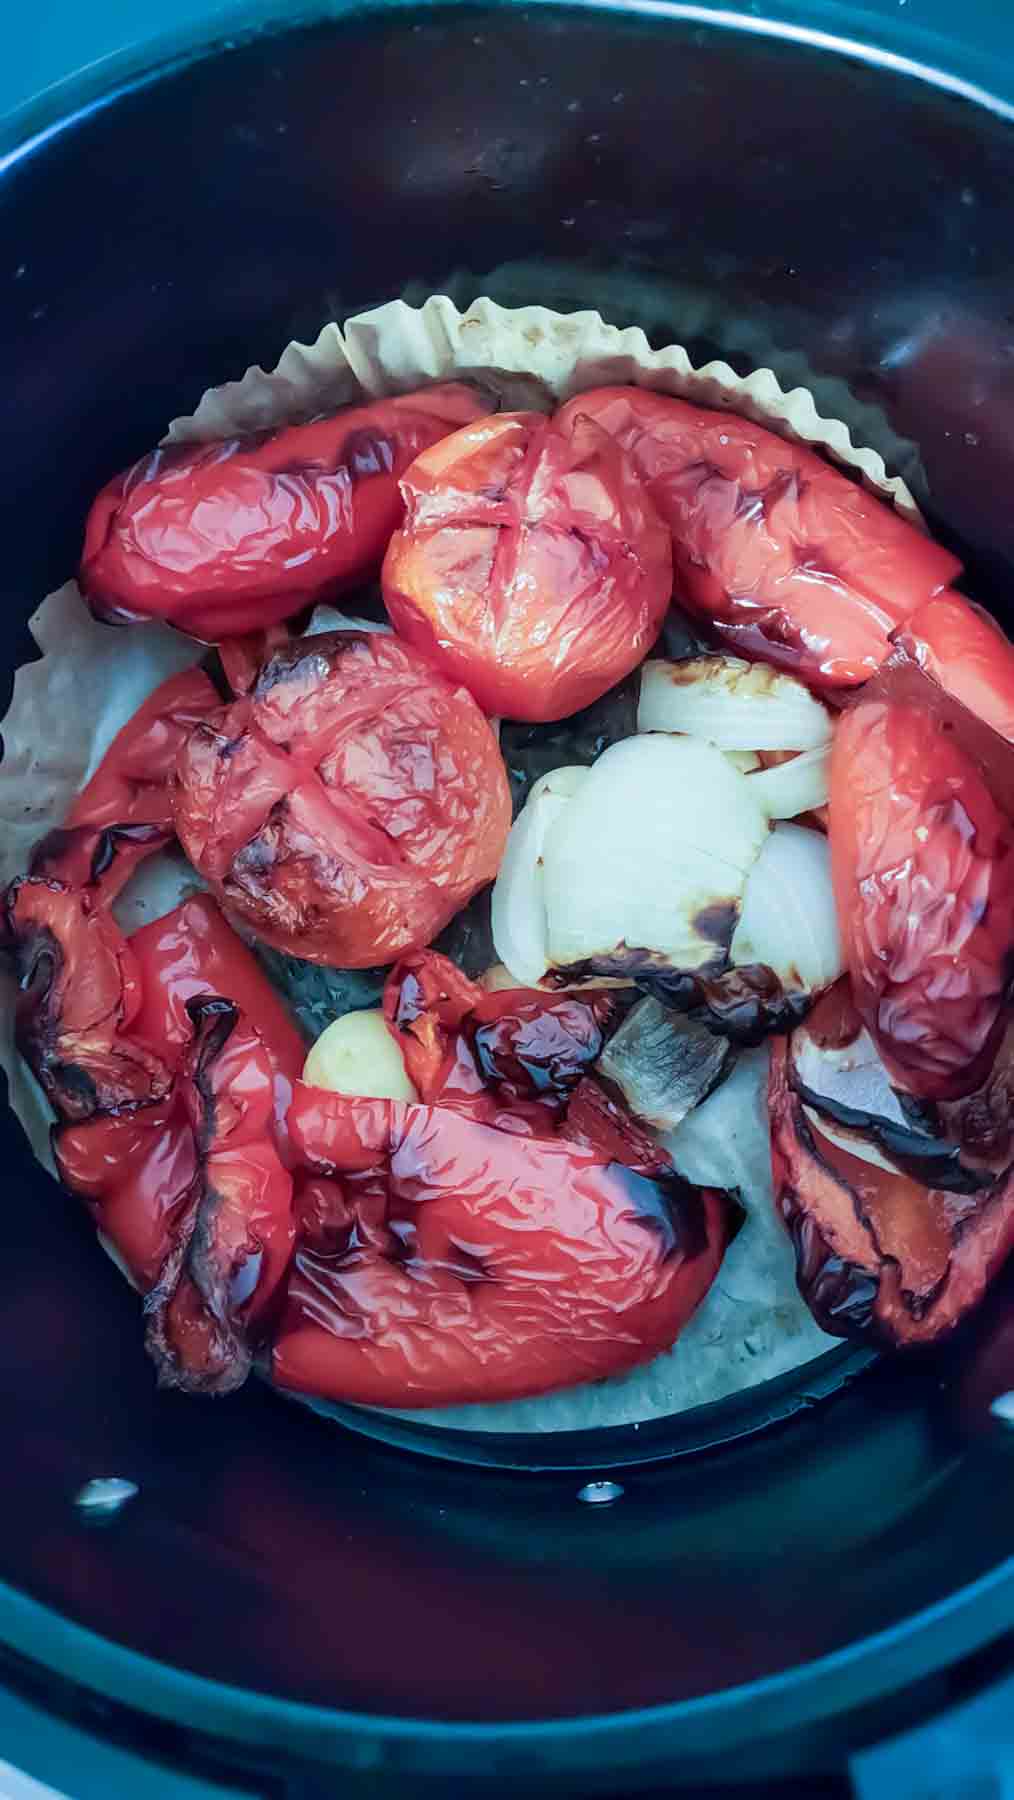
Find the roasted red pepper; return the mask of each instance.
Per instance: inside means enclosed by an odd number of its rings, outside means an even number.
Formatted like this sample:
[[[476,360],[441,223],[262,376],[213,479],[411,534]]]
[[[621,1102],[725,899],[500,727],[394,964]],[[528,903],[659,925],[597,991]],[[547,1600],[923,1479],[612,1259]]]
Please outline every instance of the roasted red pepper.
[[[598,1107],[587,1090],[598,1086],[589,1074],[622,1010],[621,994],[615,989],[587,989],[577,993],[553,993],[536,989],[510,989],[488,992],[466,978],[451,960],[430,950],[400,960],[385,982],[384,1012],[421,1100],[524,1135],[549,1136],[557,1132],[570,1140],[599,1145],[595,1121],[604,1135],[617,1129],[604,1094]],[[572,1122],[577,1096],[581,1094],[582,1127]],[[628,1161],[613,1141],[610,1155]],[[663,1153],[660,1167],[670,1166]]]
[[[881,674],[843,715],[835,732],[830,789],[830,841],[835,894],[855,1003],[897,1085],[924,1100],[952,1100],[971,1093],[988,1075],[1010,1014],[1010,978],[1014,931],[1014,749],[933,682],[914,662],[897,652]]]
[[[79,793],[63,825],[43,839],[33,853],[31,873],[56,878],[73,887],[96,891],[107,902],[123,887],[140,861],[173,840],[174,830],[169,780],[181,747],[195,724],[220,705],[213,684],[201,670],[193,669],[175,675],[157,687],[115,737],[94,775]]]
[[[254,691],[193,730],[179,757],[174,789],[177,832],[187,854],[225,904],[271,944],[311,961],[346,967],[374,966],[430,941],[498,870],[510,822],[509,786],[495,736],[470,695],[432,670],[423,659],[392,635],[338,632],[292,642],[263,668]]]
[[[314,600],[330,597],[376,572],[404,509],[397,481],[423,449],[488,410],[488,404],[470,387],[448,384],[346,410],[332,417],[254,437],[210,444],[160,447],[110,482],[95,500],[88,518],[79,583],[98,616],[119,621],[159,618],[208,643],[257,630],[292,615]]]
[[[514,413],[486,420],[422,454],[401,482],[407,505],[405,523],[392,540],[383,567],[383,593],[394,627],[453,679],[464,683],[488,712],[518,720],[545,721],[563,718],[590,704],[641,662],[658,635],[673,590],[668,534],[624,454],[592,423],[565,435],[538,413]]]
[[[169,1091],[174,1063],[164,1044],[143,1042],[134,1029],[142,997],[136,957],[110,914],[84,891],[69,889],[55,881],[28,878],[12,883],[3,900],[3,942],[12,958],[19,991],[16,1006],[17,1045],[57,1113],[64,1119],[82,1119],[163,1098]]]
[[[618,1373],[670,1346],[714,1279],[731,1231],[726,1196],[692,1189],[673,1172],[653,1180],[562,1140],[516,1136],[438,1106],[356,1100],[300,1086],[289,1122],[308,1172],[297,1199],[298,1242],[273,1351],[273,1376],[280,1386],[332,1399],[398,1407],[512,1399]]]
[[[1014,742],[1014,647],[993,618],[954,592],[945,592],[921,606],[895,634],[895,642],[949,693],[1002,736]]]
[[[556,416],[559,430],[577,432],[592,418],[629,453],[672,537],[677,597],[713,627],[730,649],[789,668],[818,687],[836,689],[867,681],[889,653],[889,633],[924,601],[950,584],[961,569],[957,559],[811,450],[788,442],[737,414],[702,408],[672,397],[621,386],[576,395]]]
[[[293,1247],[292,1179],[279,1158],[273,1135],[275,1083],[273,1063],[260,1039],[229,1001],[203,996],[188,1002],[195,1036],[184,1057],[179,1075],[197,1151],[198,1171],[156,1286],[146,1297],[147,1341],[163,1385],[219,1395],[236,1389],[248,1375],[253,1350],[286,1269]]]
[[[887,1345],[902,1346],[931,1342],[948,1332],[979,1302],[993,1277],[1014,1249],[1014,1174],[972,1194],[936,1190],[849,1153],[827,1137],[792,1085],[786,1039],[772,1043],[770,1102],[775,1199],[795,1244],[800,1289],[822,1328],[841,1337],[870,1335]]]
[[[251,952],[224,919],[213,899],[200,893],[133,934],[128,941],[140,974],[141,998],[133,1029],[142,1040],[159,1046],[167,1056],[181,1053],[193,1036],[189,1002],[203,996],[221,996],[233,1003],[258,1034],[274,1066],[276,1135],[284,1156],[287,1143],[285,1120],[295,1082],[300,1078],[307,1047],[287,1008]]]
[[[304,1055],[302,1040],[258,965],[206,896],[196,897],[127,941],[95,896],[28,877],[8,890],[5,903],[6,938],[19,978],[18,1041],[58,1114],[53,1150],[64,1183],[84,1198],[108,1247],[140,1290],[152,1297],[151,1341],[166,1380],[219,1392],[238,1384],[250,1363],[247,1341],[276,1287],[291,1247],[291,1182],[281,1158],[289,1152],[284,1120]]]

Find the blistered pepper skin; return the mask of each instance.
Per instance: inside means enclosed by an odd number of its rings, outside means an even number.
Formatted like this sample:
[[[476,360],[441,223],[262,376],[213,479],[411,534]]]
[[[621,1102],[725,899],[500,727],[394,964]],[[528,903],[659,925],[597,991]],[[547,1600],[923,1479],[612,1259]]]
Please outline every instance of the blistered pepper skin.
[[[385,1101],[359,1101],[301,1086],[296,1093],[289,1125],[307,1170],[297,1207],[299,1238],[274,1345],[272,1371],[278,1385],[324,1398],[385,1406],[424,1406],[518,1398],[617,1373],[669,1346],[711,1285],[729,1236],[730,1214],[724,1194],[691,1189],[675,1174],[652,1180],[565,1141],[516,1136],[447,1109]]]
[[[446,384],[353,408],[330,417],[255,437],[208,444],[160,447],[109,483],[94,502],[87,523],[79,582],[95,613],[116,622],[158,618],[207,643],[266,627],[375,574],[403,511],[398,479],[422,450],[487,410],[488,402],[464,384]]]
[[[678,398],[616,386],[580,394],[563,406],[557,420],[560,430],[577,432],[591,418],[626,450],[672,535],[676,597],[710,625],[730,650],[788,668],[816,687],[834,692],[869,680],[890,652],[889,635],[916,607],[952,583],[962,566],[952,554],[923,535],[886,504],[803,446],[788,442],[739,415],[695,406]]]
[[[253,691],[192,732],[177,762],[174,795],[176,829],[187,854],[224,904],[268,942],[303,959],[348,968],[381,964],[428,942],[498,870],[510,822],[509,786],[494,733],[473,700],[392,635],[341,632],[295,641],[267,662]]]
[[[174,828],[169,780],[181,747],[194,726],[217,708],[220,700],[210,680],[200,669],[178,673],[158,686],[117,734],[92,777],[78,794],[62,826],[48,834],[34,849],[30,872],[90,891],[93,896],[109,903],[143,860],[172,841]]]
[[[835,897],[855,1004],[896,1084],[922,1100],[951,1101],[971,1093],[988,1076],[1011,1011],[1009,994],[1014,936],[1014,749],[939,687],[913,662],[899,652],[842,717],[836,729],[830,782],[829,831]]]
[[[527,721],[554,721],[579,711],[612,687],[644,658],[657,637],[673,591],[668,534],[624,454],[593,424],[566,437],[539,413],[500,414],[467,428],[420,456],[402,479],[407,517],[388,548],[382,578],[385,601],[395,628],[452,679],[466,684],[489,714]]]

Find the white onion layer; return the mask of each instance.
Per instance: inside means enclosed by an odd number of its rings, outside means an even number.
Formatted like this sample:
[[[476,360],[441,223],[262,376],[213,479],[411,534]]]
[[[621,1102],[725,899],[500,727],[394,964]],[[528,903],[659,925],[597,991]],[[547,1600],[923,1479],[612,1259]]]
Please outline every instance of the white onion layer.
[[[740,775],[717,749],[690,738],[649,733],[610,746],[588,772],[586,780],[546,833],[542,851],[549,962],[559,967],[620,957],[628,950],[653,952],[675,969],[700,969],[727,947],[748,876],[770,827],[750,790],[750,778]],[[498,953],[511,965],[498,940]]]
[[[811,750],[831,741],[832,725],[828,709],[797,679],[762,663],[752,664],[732,656],[708,655],[677,662],[649,661],[643,666],[637,723],[640,732],[682,733],[702,739],[725,751]]]
[[[518,984],[534,985],[544,976],[549,965],[543,871],[543,851],[547,832],[591,773],[583,766],[566,766],[542,776],[534,785],[522,810],[511,829],[500,870],[492,892],[491,917],[493,940],[499,960]]]
[[[735,965],[765,964],[775,971],[787,991],[819,992],[842,974],[844,962],[831,879],[830,854],[827,839],[821,832],[789,824],[775,825],[747,882],[741,916],[731,947],[731,959]],[[750,787],[757,778],[748,777]]]
[[[791,760],[754,773],[750,777],[751,787],[767,816],[773,820],[790,819],[823,806],[828,801],[831,748],[829,744],[797,755]]]

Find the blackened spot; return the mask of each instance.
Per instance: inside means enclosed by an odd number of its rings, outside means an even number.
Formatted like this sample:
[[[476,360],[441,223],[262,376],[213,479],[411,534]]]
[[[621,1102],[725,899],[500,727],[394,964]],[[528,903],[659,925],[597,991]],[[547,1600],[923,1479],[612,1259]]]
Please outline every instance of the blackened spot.
[[[662,1002],[744,1048],[760,1044],[767,1036],[791,1031],[807,1013],[810,997],[803,993],[786,993],[774,972],[765,965],[756,964],[709,974],[707,970],[687,973],[649,967],[635,976],[639,986]]]
[[[701,909],[692,922],[695,929],[701,937],[725,950],[730,943],[739,918],[739,904],[734,901],[716,901]]]
[[[608,1164],[611,1177],[619,1184],[632,1212],[640,1222],[659,1236],[660,1257],[664,1260],[678,1254],[689,1261],[706,1251],[708,1242],[705,1215],[700,1193],[677,1173],[654,1178],[638,1174],[619,1162]]]

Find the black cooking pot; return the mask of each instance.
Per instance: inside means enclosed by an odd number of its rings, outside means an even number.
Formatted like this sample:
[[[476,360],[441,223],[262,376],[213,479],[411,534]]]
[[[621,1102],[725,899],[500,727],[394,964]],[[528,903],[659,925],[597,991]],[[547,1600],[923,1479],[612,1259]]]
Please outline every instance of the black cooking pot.
[[[1014,1387],[1010,1287],[960,1341],[929,1359],[860,1368],[851,1352],[835,1353],[802,1389],[789,1380],[671,1427],[509,1444],[395,1430],[395,1444],[373,1442],[258,1389],[214,1405],[156,1393],[131,1296],[5,1115],[0,1397],[5,1455],[0,1542],[0,1640],[8,1649],[0,1758],[30,1734],[39,1772],[75,1794],[176,1794],[183,1763],[278,1794],[368,1791],[611,1790],[800,1774],[809,1794],[856,1749],[962,1698],[958,1725],[855,1764],[862,1792],[916,1794],[957,1742],[967,1769],[1010,1736],[1014,1704],[1001,1642],[1014,1621],[1014,1439],[995,1396]],[[837,41],[845,8],[812,9],[823,34],[689,6],[596,7],[363,9],[277,32],[253,29],[144,73],[114,68],[97,98],[79,82],[16,123],[0,182],[5,419],[2,659],[7,675],[32,652],[24,624],[35,601],[74,570],[90,497],[211,385],[366,304],[438,291],[601,311],[690,350],[799,381],[910,480],[938,533],[965,558],[969,591],[1007,619],[1014,545],[1014,290],[1010,263],[1014,113],[974,88],[975,60],[947,51],[945,75],[901,54]],[[90,1477],[136,1481],[140,1494],[100,1531],[73,1500]],[[164,1759],[154,1786],[143,1784],[126,1746]]]

